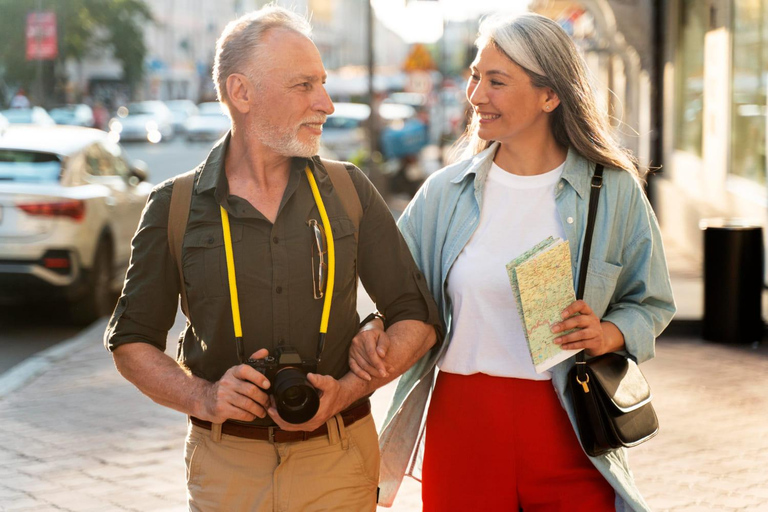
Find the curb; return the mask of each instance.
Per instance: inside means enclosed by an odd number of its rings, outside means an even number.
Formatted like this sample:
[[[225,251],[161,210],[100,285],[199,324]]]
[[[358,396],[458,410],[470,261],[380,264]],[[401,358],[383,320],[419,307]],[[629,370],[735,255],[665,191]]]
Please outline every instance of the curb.
[[[0,376],[0,401],[7,395],[24,386],[45,372],[54,364],[92,345],[94,340],[94,335],[99,334],[95,337],[99,339],[107,326],[107,318],[95,322],[75,337],[64,341],[35,354],[9,369]]]

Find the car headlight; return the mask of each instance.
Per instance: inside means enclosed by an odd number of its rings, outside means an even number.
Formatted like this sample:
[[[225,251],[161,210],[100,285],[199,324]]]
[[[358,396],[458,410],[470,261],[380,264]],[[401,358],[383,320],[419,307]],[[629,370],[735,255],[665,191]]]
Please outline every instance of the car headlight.
[[[149,132],[157,131],[158,130],[158,126],[156,122],[154,121],[148,121],[145,126],[146,130]]]
[[[109,127],[110,131],[120,134],[122,131],[123,127],[121,123],[116,119],[113,118],[109,123]]]

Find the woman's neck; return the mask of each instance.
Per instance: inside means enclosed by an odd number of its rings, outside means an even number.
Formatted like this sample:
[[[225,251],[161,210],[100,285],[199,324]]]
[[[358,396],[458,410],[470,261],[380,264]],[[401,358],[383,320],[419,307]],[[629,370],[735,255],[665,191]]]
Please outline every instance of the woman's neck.
[[[549,137],[545,140],[518,142],[501,142],[494,158],[494,163],[504,170],[510,173],[523,176],[539,175],[551,171],[561,165],[567,157],[567,149],[557,144],[553,137]]]

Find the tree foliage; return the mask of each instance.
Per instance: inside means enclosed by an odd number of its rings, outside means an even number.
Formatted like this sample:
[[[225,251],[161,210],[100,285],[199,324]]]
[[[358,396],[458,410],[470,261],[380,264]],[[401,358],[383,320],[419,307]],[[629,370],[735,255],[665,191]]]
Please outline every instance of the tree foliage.
[[[0,74],[7,82],[29,84],[36,75],[36,62],[26,60],[26,44],[25,31],[27,14],[36,11],[52,11],[56,13],[59,48],[58,62],[71,58],[80,61],[91,55],[99,55],[108,50],[122,64],[124,81],[133,85],[142,78],[144,58],[147,52],[143,36],[144,26],[153,20],[151,12],[144,0],[0,0]]]

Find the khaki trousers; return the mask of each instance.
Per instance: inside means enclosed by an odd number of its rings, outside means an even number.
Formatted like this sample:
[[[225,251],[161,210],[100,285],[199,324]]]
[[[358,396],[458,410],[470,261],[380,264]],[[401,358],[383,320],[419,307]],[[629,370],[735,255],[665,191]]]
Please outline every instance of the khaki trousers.
[[[189,510],[197,512],[228,511],[280,512],[309,511],[375,511],[379,469],[378,437],[371,414],[346,428],[338,415],[328,421],[328,435],[299,442],[273,444],[267,441],[252,440],[221,434],[220,429],[211,431],[189,424],[185,454]]]

